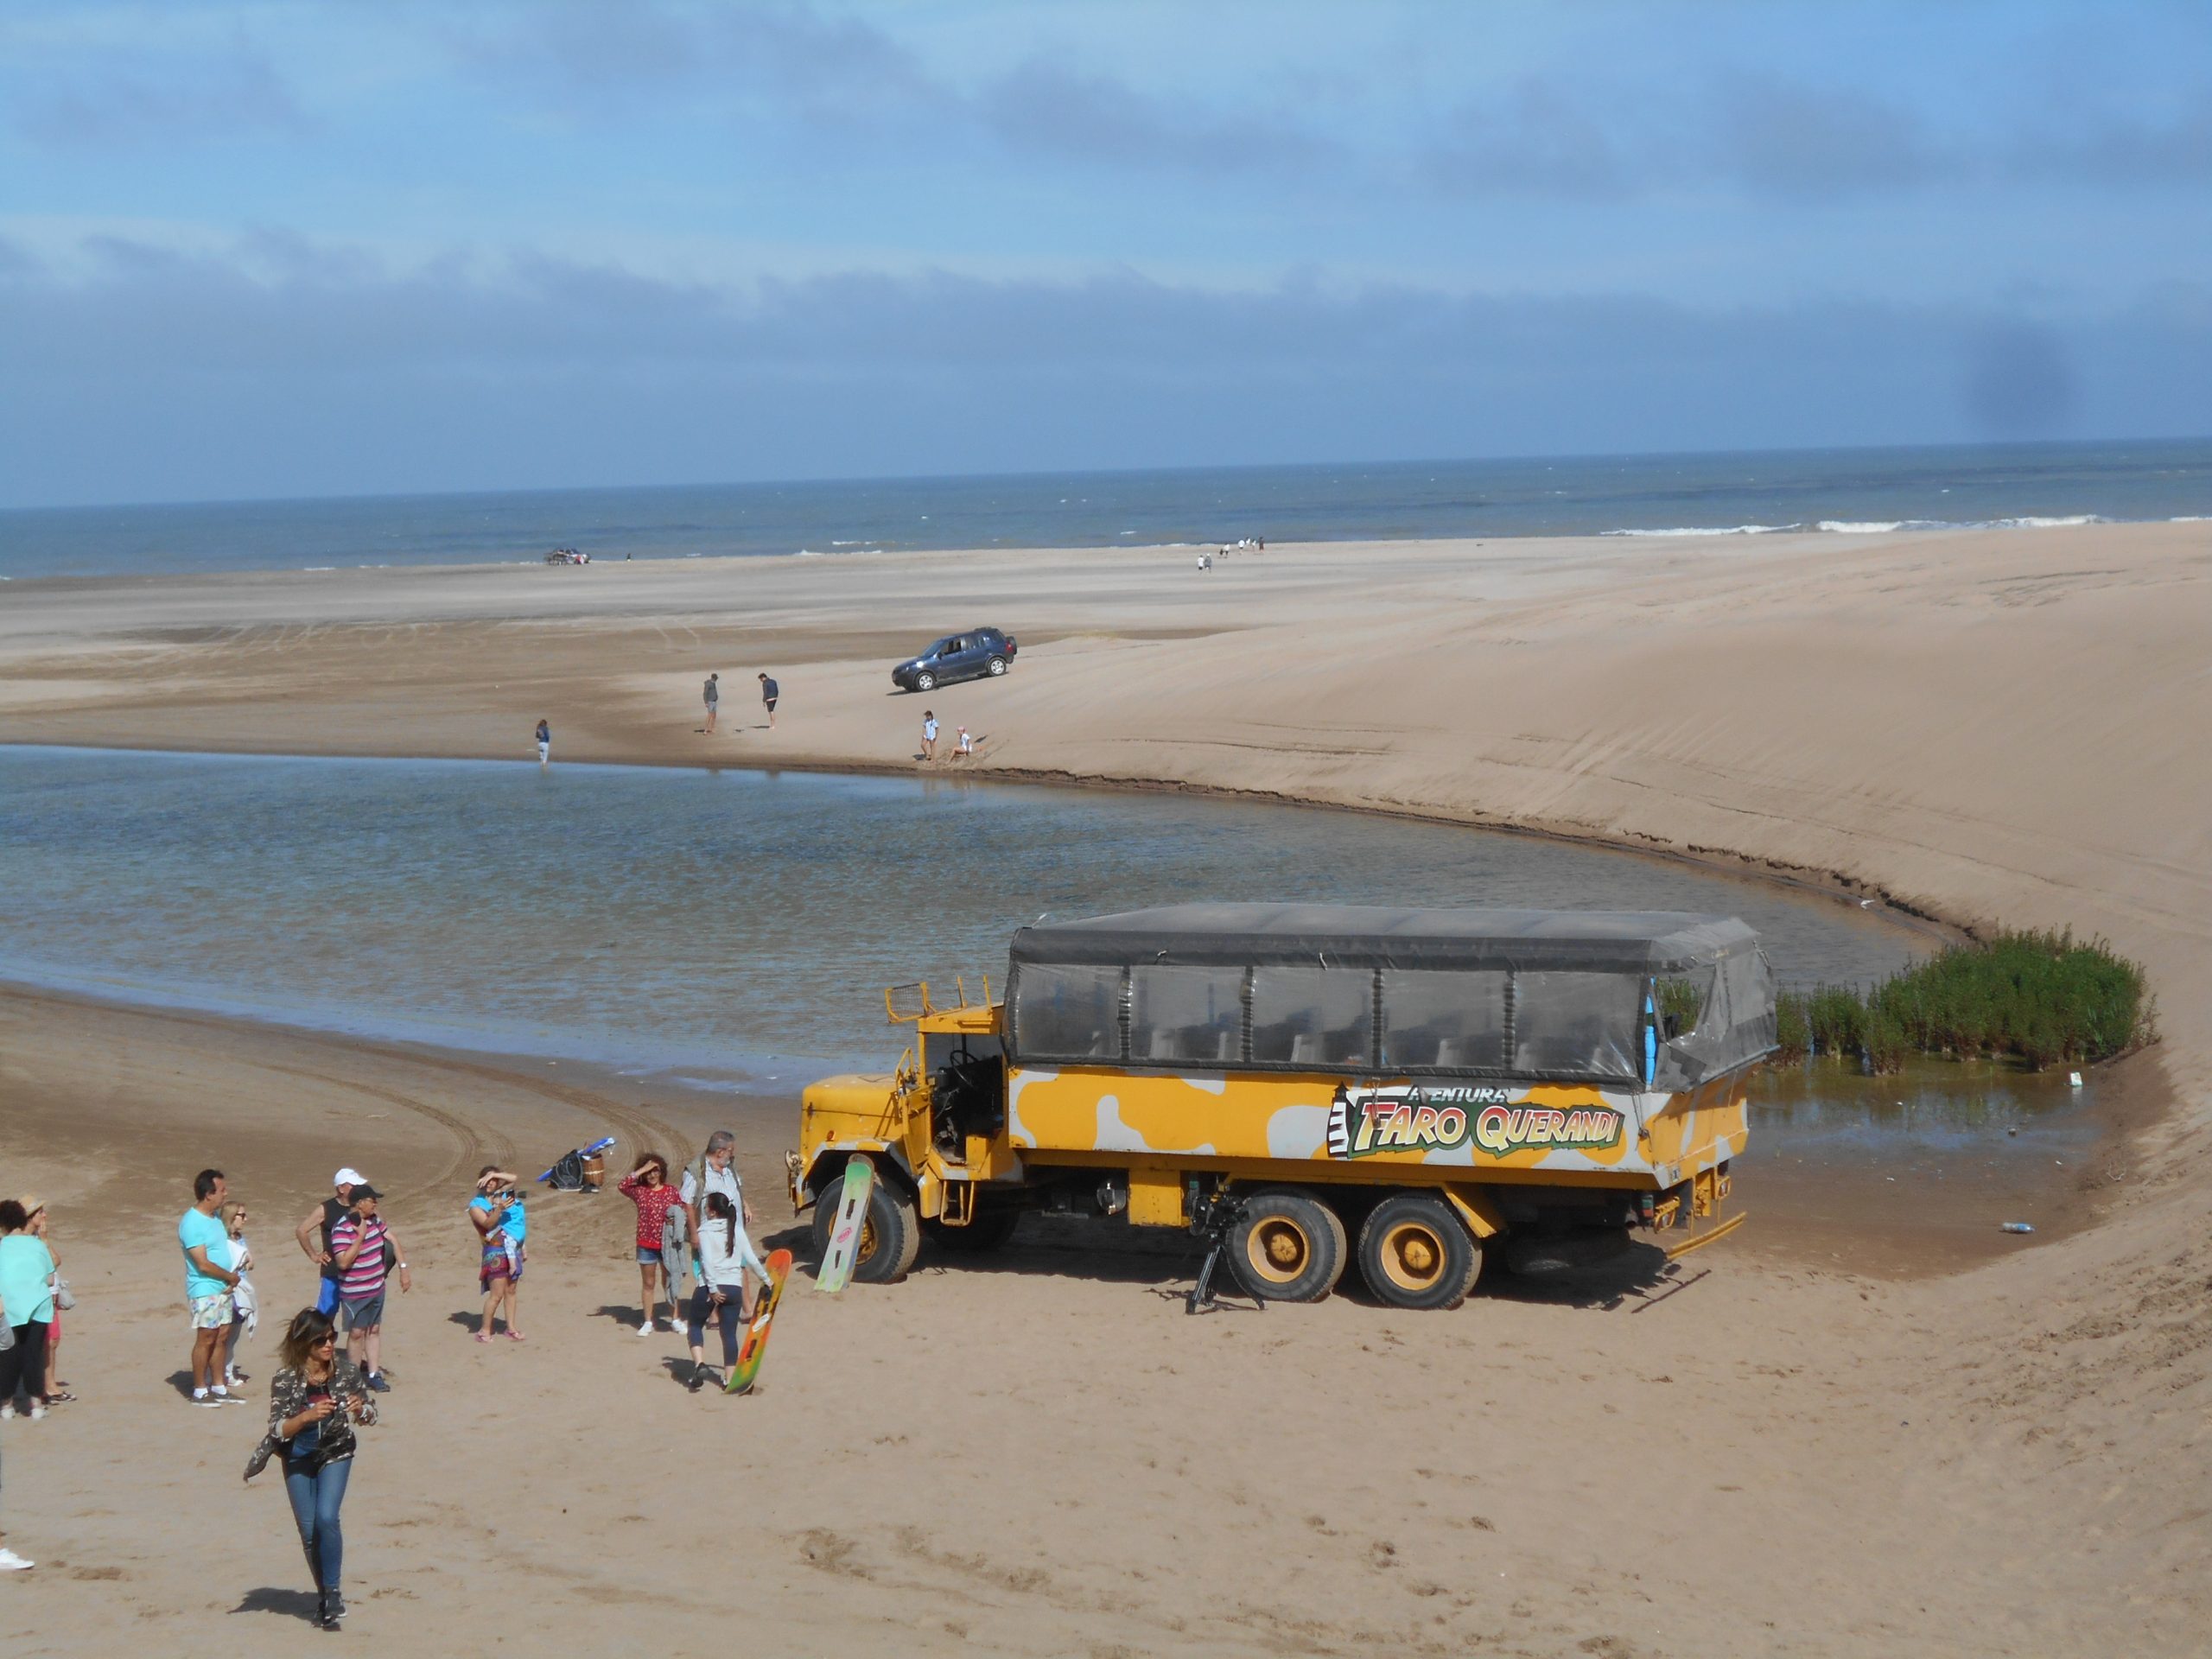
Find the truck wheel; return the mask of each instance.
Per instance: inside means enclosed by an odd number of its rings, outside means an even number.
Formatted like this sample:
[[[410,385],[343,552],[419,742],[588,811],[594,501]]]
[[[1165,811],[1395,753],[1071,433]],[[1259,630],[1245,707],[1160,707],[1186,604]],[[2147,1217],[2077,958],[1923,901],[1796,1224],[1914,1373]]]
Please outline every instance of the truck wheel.
[[[1252,1294],[1262,1300],[1312,1302],[1326,1297],[1342,1275],[1347,1255],[1345,1230],[1336,1212],[1311,1195],[1296,1189],[1263,1190],[1247,1197],[1228,1240],[1228,1252],[1239,1279]]]
[[[1362,1275],[1370,1290],[1387,1305],[1414,1310],[1446,1309],[1460,1305],[1474,1284],[1481,1266],[1481,1253],[1465,1224],[1444,1199],[1427,1193],[1400,1193],[1383,1199],[1370,1214],[1359,1234],[1358,1255]]]
[[[923,1232],[932,1244],[952,1252],[979,1254],[997,1249],[1007,1241],[1019,1221],[1020,1211],[1009,1205],[991,1205],[980,1208],[974,1219],[966,1226],[950,1226],[932,1218],[922,1222]]]
[[[913,1200],[880,1172],[869,1198],[852,1275],[855,1282],[890,1283],[904,1276],[912,1267],[920,1243],[920,1225]],[[817,1201],[811,1227],[817,1265],[826,1253],[830,1231],[835,1222],[836,1204]]]

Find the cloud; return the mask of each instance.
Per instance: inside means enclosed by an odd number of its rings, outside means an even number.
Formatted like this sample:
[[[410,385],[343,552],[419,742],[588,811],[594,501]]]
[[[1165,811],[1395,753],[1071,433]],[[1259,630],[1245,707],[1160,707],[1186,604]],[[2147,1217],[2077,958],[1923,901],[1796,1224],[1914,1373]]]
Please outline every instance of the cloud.
[[[22,96],[11,124],[18,134],[35,143],[60,149],[121,149],[304,134],[312,125],[288,80],[264,58],[245,48],[215,57],[173,58],[122,52],[96,70],[80,70]]]
[[[1719,310],[1624,295],[1571,298],[1303,282],[1247,290],[1188,288],[1114,270],[1059,283],[853,270],[812,279],[684,283],[537,253],[451,256],[403,270],[346,251],[254,241],[220,258],[112,240],[58,267],[0,263],[0,502],[158,499],[1500,454],[1618,452],[1937,441],[2066,430],[2123,435],[2212,429],[2212,288],[2170,289],[2116,314],[2033,319],[1943,307],[1816,302]]]
[[[1342,145],[1293,123],[1217,110],[1207,101],[1145,94],[1107,76],[1073,71],[1038,58],[983,86],[969,105],[988,130],[1014,149],[1030,153],[1052,153],[1088,162],[1130,167],[1166,167],[1203,173],[1227,171],[1300,171],[1339,159]]]

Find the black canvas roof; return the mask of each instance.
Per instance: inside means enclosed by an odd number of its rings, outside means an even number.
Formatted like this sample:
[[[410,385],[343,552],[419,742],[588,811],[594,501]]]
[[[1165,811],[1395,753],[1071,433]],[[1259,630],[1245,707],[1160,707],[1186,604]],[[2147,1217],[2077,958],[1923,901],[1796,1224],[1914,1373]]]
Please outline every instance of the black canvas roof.
[[[1650,974],[1676,971],[1758,948],[1757,935],[1736,918],[1681,912],[1408,907],[1251,903],[1204,903],[1156,907],[1021,928],[1009,950],[1013,963],[1314,964],[1427,969],[1574,969]]]

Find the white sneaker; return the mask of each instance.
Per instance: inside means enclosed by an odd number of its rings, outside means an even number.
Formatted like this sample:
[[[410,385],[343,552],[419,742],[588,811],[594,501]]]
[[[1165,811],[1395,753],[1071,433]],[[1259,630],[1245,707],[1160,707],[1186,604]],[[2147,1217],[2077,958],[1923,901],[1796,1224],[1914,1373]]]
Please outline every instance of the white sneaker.
[[[641,1338],[647,1338],[655,1333],[655,1326],[653,1323],[649,1322],[641,1325],[637,1333]]]
[[[28,1415],[31,1421],[40,1421],[46,1414],[46,1407],[42,1402],[34,1402],[30,1406]]]
[[[0,1572],[9,1572],[31,1569],[35,1565],[33,1561],[19,1555],[10,1549],[0,1547]]]
[[[13,1420],[17,1415],[12,1401],[4,1402],[0,1402],[0,1421]]]

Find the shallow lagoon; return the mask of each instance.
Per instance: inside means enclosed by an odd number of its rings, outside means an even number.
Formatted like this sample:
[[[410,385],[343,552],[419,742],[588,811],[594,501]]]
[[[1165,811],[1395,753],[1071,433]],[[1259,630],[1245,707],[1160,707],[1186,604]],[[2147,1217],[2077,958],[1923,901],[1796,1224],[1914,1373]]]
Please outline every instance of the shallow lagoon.
[[[882,987],[903,980],[1000,979],[1011,931],[1026,921],[1197,898],[1698,910],[1737,913],[1759,930],[1783,982],[1864,981],[1893,971],[1927,941],[1852,906],[1679,864],[1520,836],[1330,811],[1198,798],[996,785],[968,780],[464,762],[202,756],[0,747],[0,978],[314,1027],[785,1089],[830,1068],[887,1064],[901,1043],[882,1018]]]

